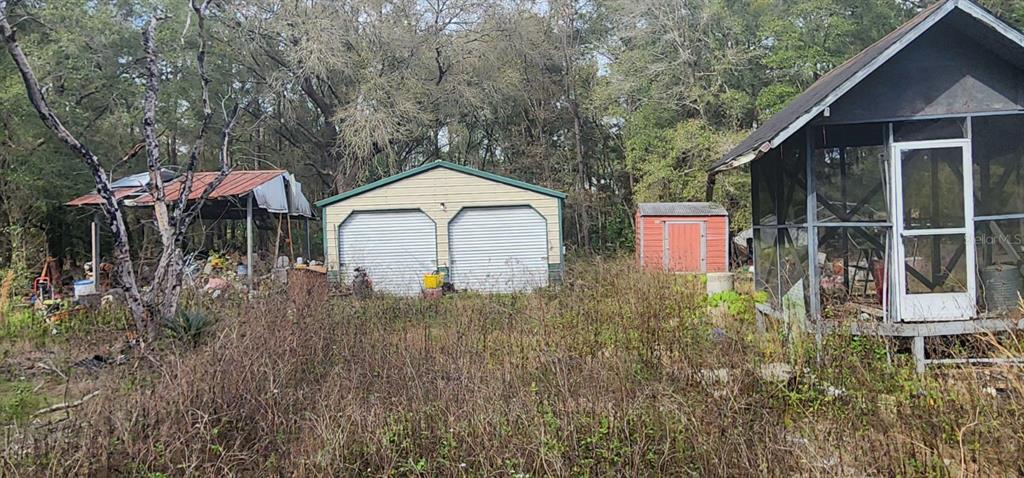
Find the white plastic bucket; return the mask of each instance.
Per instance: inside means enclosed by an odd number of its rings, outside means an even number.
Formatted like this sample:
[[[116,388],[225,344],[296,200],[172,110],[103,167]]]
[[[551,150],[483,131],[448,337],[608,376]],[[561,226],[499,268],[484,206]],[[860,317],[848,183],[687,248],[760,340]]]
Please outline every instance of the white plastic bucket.
[[[79,280],[74,282],[74,296],[77,300],[81,296],[87,295],[91,295],[96,293],[95,282],[92,280]]]

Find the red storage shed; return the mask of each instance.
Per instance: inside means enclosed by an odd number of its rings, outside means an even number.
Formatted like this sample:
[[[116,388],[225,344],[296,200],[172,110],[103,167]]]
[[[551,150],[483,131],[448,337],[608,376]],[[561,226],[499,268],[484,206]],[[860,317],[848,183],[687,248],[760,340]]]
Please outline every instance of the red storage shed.
[[[710,203],[643,203],[638,206],[636,217],[637,230],[636,245],[638,262],[645,268],[662,270],[670,272],[692,272],[697,273],[728,272],[728,246],[729,236],[728,213],[721,205]]]

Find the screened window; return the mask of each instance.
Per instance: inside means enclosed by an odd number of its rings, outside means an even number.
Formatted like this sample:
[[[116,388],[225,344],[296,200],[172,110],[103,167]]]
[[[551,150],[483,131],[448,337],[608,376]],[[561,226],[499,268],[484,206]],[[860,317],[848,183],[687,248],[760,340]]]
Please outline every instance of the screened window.
[[[777,204],[777,198],[780,190],[781,176],[777,174],[778,150],[772,150],[763,157],[751,164],[752,189],[753,201],[753,225],[778,225]]]
[[[1019,309],[1019,297],[1024,294],[1024,219],[1009,219],[997,221],[982,221],[976,224],[976,234],[978,261],[979,293],[979,304],[984,311],[1015,311]]]
[[[782,176],[779,207],[780,224],[794,225],[807,223],[807,168],[805,151],[806,145],[803,135],[798,135],[782,144],[780,152],[781,158],[779,172]]]
[[[799,227],[768,227],[754,229],[755,265],[755,277],[757,289],[767,293],[769,301],[773,309],[801,319],[806,316],[808,309],[809,286],[808,281],[809,268],[806,229]]]
[[[961,234],[949,235],[911,236],[904,237],[906,281],[906,294],[954,293],[967,291],[967,269],[965,236]]]
[[[783,314],[792,322],[801,322],[805,320],[809,312],[809,297],[811,284],[808,283],[809,273],[807,230],[803,228],[788,228],[779,230],[780,287],[779,294]]]
[[[1009,115],[972,118],[974,176],[978,280],[979,288],[979,305],[982,310],[990,312],[1017,311],[1019,295],[1024,293],[1024,189],[1024,115]]]
[[[960,147],[904,150],[901,157],[902,165],[903,220],[905,229],[923,229],[960,228],[965,226],[964,202],[963,151]]]
[[[753,242],[755,262],[755,284],[757,290],[767,292],[771,303],[779,304],[779,260],[777,242],[777,230],[773,228],[766,229],[755,229]]]
[[[1024,115],[981,117],[972,119],[974,176],[975,192],[975,216],[987,216],[1011,214],[1024,214],[1024,153]]]
[[[885,222],[889,221],[886,181],[886,149],[884,145],[885,124],[869,124],[816,127],[812,132],[814,148],[814,168],[817,198],[817,220],[822,223],[839,222]]]
[[[806,177],[806,165],[804,152],[806,148],[802,139],[797,138],[786,141],[782,146],[771,151],[752,164],[751,171],[753,186],[753,212],[755,225],[806,225],[807,194]]]
[[[829,313],[853,304],[868,305],[878,308],[882,304],[887,271],[885,260],[888,256],[888,227],[828,227],[818,229],[818,276],[823,312]]]

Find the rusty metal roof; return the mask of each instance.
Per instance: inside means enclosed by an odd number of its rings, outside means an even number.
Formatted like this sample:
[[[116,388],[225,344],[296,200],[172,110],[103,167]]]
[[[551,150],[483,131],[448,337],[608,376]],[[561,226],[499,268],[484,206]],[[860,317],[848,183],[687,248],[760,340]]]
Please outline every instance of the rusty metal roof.
[[[89,193],[67,202],[65,205],[73,207],[92,206],[97,206],[102,205],[104,201],[100,197],[97,193]],[[128,188],[122,188],[114,189],[115,198],[119,201],[133,194],[144,192],[144,188],[136,187],[130,187]]]
[[[260,170],[256,171],[231,171],[207,198],[214,201],[235,198],[239,199],[250,195],[254,200],[254,206],[271,213],[292,215],[310,218],[315,217],[308,200],[302,192],[302,185],[286,170]],[[124,187],[114,189],[115,198],[129,207],[145,207],[153,204],[154,200],[146,187]],[[193,185],[188,197],[189,201],[199,200],[207,186],[218,178],[219,172],[196,172],[193,177]],[[179,199],[183,184],[184,178],[179,177],[166,183],[164,188],[166,201],[173,202]],[[96,193],[90,193],[68,202],[67,206],[101,206],[103,202]]]
[[[286,173],[284,170],[259,170],[257,171],[233,171],[228,174],[217,188],[210,194],[209,199],[242,196],[250,192],[254,189]],[[207,185],[214,181],[220,172],[196,172],[194,175],[192,188],[187,199],[191,201],[199,199]],[[165,198],[169,201],[174,201],[178,199],[183,183],[183,176],[165,185]],[[134,202],[139,205],[151,204],[155,201],[147,193]]]

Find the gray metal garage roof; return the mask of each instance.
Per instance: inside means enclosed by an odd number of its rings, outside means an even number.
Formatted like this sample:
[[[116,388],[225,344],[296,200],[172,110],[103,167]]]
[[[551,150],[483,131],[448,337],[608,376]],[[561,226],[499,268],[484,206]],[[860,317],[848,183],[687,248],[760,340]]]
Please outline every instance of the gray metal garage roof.
[[[715,203],[699,202],[689,202],[685,203],[642,203],[638,205],[640,216],[728,216],[726,209],[722,206]]]
[[[758,128],[737,146],[709,167],[710,171],[717,172],[737,167],[756,159],[768,151],[776,147],[818,115],[871,73],[952,11],[959,9],[1018,45],[1024,46],[1024,35],[997,18],[988,11],[971,0],[944,0],[923,10],[914,18],[838,67],[821,77],[810,87],[791,101],[781,110]]]

